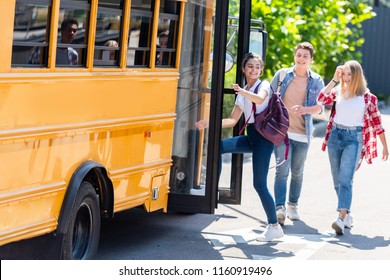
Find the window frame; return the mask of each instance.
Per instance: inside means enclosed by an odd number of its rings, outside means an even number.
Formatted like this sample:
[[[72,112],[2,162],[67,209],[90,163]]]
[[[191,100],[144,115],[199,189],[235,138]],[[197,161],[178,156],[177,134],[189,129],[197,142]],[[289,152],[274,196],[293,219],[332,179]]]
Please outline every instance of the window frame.
[[[163,7],[157,6],[164,1],[152,0],[150,8],[144,9],[140,6],[132,9],[132,0],[123,0],[122,5],[122,15],[118,47],[106,47],[106,50],[113,50],[117,52],[115,62],[105,65],[96,65],[94,57],[96,51],[104,49],[95,46],[96,27],[98,11],[98,0],[90,0],[86,3],[74,0],[19,0],[19,3],[38,4],[45,4],[48,8],[46,31],[47,40],[44,42],[30,42],[32,47],[42,47],[46,48],[45,58],[46,60],[44,64],[15,64],[10,61],[10,72],[25,72],[38,71],[43,73],[62,72],[70,72],[74,71],[83,72],[120,71],[131,71],[136,68],[140,71],[177,71],[180,59],[181,33],[184,14],[185,0],[177,0],[177,14],[172,14],[160,12]],[[80,8],[86,10],[84,43],[80,44],[78,43],[64,44],[57,41],[59,37],[60,27],[61,10],[65,8],[69,8],[75,9],[74,4],[78,4],[76,10]],[[175,24],[173,41],[173,48],[164,49],[164,52],[174,56],[171,65],[156,65],[156,45],[158,33],[159,21],[163,19],[175,20]],[[129,36],[131,25],[131,18],[136,15],[139,16],[147,16],[149,19],[147,47],[129,47]],[[72,47],[78,49],[82,48],[85,52],[79,59],[84,60],[76,65],[56,65],[57,47]],[[146,63],[140,65],[128,65],[128,58],[127,56],[129,51],[141,51],[147,53],[143,55]],[[11,44],[11,59],[14,52],[12,48],[15,44],[30,46],[28,42],[17,42],[10,40]],[[14,12],[16,15],[16,8]]]
[[[145,62],[144,64],[140,64],[128,65],[129,61],[126,61],[126,67],[129,68],[150,68],[150,61],[152,56],[152,52],[153,40],[152,41],[153,33],[153,29],[155,13],[153,11],[154,7],[150,7],[153,9],[151,10],[146,10],[136,9],[130,8],[129,26],[129,30],[127,30],[129,43],[130,43],[131,24],[131,20],[133,17],[149,18],[149,26],[148,37],[145,37],[147,40],[149,47],[131,47],[128,43],[126,54],[127,52],[128,55],[129,51],[134,51],[136,53],[137,51],[141,52],[141,53]],[[149,54],[149,57],[144,54]]]
[[[11,64],[11,68],[15,69],[16,68],[47,68],[49,59],[48,60],[49,54],[49,46],[51,31],[51,27],[50,23],[52,19],[53,0],[15,0],[15,6],[14,15],[16,18],[16,10],[17,4],[22,4],[34,6],[47,6],[47,14],[45,31],[45,39],[43,42],[31,41],[15,41],[15,38],[13,38],[12,43]],[[14,55],[14,47],[31,47],[31,53],[30,55],[34,52],[36,48],[46,48],[46,49],[43,55],[44,57],[42,60],[43,63],[35,64],[30,64],[28,60],[26,63],[13,63],[12,59]],[[15,21],[14,19],[13,34],[15,36]]]
[[[122,53],[121,48],[123,40],[123,32],[125,28],[124,23],[126,3],[127,0],[122,0],[119,9],[110,8],[106,7],[99,6],[99,2],[96,11],[96,23],[94,35],[94,50],[93,67],[96,68],[102,67],[107,68],[116,68],[120,67],[121,57]],[[97,18],[99,14],[111,15],[120,17],[120,25],[117,44],[119,45],[117,47],[100,45],[96,45],[96,35],[98,34],[97,29]],[[106,51],[115,51],[115,59],[106,61],[102,59],[96,59],[95,56],[96,52],[103,52]]]

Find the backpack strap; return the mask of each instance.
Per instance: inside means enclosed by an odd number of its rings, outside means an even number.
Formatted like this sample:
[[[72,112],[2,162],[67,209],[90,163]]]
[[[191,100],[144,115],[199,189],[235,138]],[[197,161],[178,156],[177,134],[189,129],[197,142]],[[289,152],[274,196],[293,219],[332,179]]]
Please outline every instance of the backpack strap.
[[[270,167],[270,169],[276,167],[280,166],[281,165],[287,161],[289,152],[289,143],[290,145],[289,140],[287,134],[284,139],[284,142],[286,146],[285,156],[284,160],[274,166]]]
[[[249,121],[252,114],[253,112],[255,115],[256,109],[256,107],[254,102],[252,102],[252,109],[251,113],[246,121],[244,125],[239,132],[239,135],[241,135],[245,129]],[[259,88],[262,83],[262,81],[260,81],[260,83],[255,87],[254,92],[256,95],[258,92],[258,90]]]
[[[281,91],[280,90],[280,88],[285,77],[287,72],[287,68],[282,68],[279,75],[279,79],[278,83],[277,92]]]

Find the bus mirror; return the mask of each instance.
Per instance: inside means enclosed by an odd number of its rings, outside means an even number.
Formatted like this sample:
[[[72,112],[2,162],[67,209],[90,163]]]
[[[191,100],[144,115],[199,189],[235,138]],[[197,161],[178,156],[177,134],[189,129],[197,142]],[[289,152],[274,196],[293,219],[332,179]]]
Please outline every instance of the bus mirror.
[[[225,73],[229,72],[233,67],[234,65],[234,59],[231,53],[227,52],[226,51],[225,64]]]
[[[233,67],[235,62],[232,54],[228,52],[226,52],[225,61],[225,73],[229,72]],[[210,56],[210,62],[209,66],[211,72],[212,71],[213,59],[213,53],[211,53]]]

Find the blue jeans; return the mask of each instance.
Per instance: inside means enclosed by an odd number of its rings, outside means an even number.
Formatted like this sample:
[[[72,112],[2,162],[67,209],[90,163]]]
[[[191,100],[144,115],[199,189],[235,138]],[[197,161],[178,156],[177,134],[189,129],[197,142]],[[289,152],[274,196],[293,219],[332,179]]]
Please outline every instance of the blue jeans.
[[[352,191],[353,179],[357,165],[359,161],[362,144],[362,128],[358,127],[355,129],[342,129],[333,127],[328,142],[328,153],[334,186],[338,199],[338,203],[337,210],[346,210],[350,213],[350,209],[352,200]]]
[[[280,207],[285,205],[286,201],[287,185],[287,180],[291,169],[291,179],[290,183],[288,203],[291,205],[297,205],[301,193],[303,178],[304,167],[308,152],[309,144],[307,143],[296,141],[289,139],[290,144],[288,157],[286,162],[276,167],[274,187],[275,198],[276,208],[280,208]],[[286,146],[284,142],[279,146],[275,146],[275,153],[276,163],[279,163],[284,160],[285,156]]]
[[[244,153],[252,153],[253,183],[255,189],[259,196],[266,214],[267,218],[269,224],[277,224],[276,210],[274,200],[267,187],[267,177],[270,163],[270,159],[273,151],[273,143],[262,137],[255,129],[252,125],[247,125],[247,136],[240,136],[224,139],[221,141],[220,154],[231,153],[235,153],[239,154]],[[220,167],[221,165],[221,157],[220,159]],[[221,166],[220,171],[221,173]]]

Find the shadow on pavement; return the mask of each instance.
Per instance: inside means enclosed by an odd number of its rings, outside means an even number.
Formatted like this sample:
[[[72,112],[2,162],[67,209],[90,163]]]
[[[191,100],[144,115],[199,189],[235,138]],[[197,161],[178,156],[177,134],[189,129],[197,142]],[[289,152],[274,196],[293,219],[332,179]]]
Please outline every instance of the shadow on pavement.
[[[359,234],[355,235],[350,232],[350,230],[345,230],[344,235],[336,235],[334,239],[328,241],[326,242],[342,246],[349,248],[353,248],[361,250],[374,250],[381,247],[389,247],[390,245],[390,240],[386,240],[383,236],[368,237],[368,236],[361,235]]]
[[[102,224],[101,235],[98,254],[95,259],[112,260],[118,259],[127,260],[187,260],[222,259],[221,256],[201,234],[202,230],[219,218],[215,215],[207,214],[192,214],[166,213],[157,212],[151,213],[147,213],[141,209],[133,209],[123,212],[117,213],[114,219],[106,221]]]

